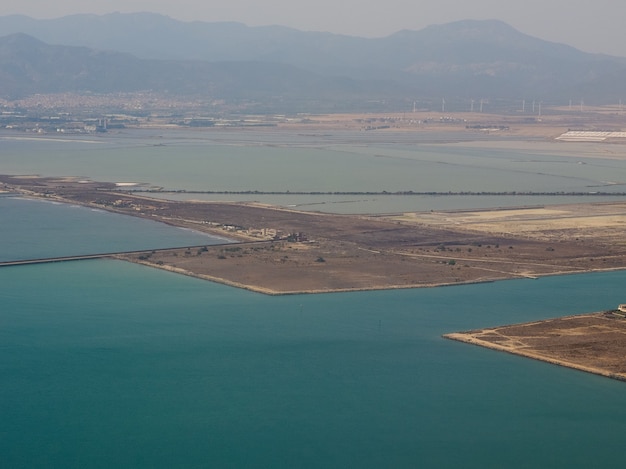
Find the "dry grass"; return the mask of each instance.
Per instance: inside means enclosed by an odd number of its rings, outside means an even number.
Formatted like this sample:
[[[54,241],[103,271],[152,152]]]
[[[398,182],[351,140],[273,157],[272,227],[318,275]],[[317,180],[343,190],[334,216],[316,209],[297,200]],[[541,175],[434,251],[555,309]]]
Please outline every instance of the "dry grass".
[[[482,346],[543,361],[621,380],[626,380],[626,320],[609,312],[598,313],[552,319],[542,321],[449,334],[443,337]]]

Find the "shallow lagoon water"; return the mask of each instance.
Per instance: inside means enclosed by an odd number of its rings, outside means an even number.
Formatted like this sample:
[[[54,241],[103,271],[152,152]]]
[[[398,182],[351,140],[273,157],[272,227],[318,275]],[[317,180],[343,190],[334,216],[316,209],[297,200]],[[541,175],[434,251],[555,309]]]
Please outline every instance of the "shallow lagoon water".
[[[365,132],[342,132],[316,137],[294,133],[209,130],[201,132],[167,131],[157,134],[152,131],[130,130],[122,133],[71,140],[48,137],[44,139],[3,136],[0,141],[3,156],[0,171],[10,174],[35,174],[84,177],[111,182],[138,182],[173,190],[286,191],[397,192],[519,191],[564,192],[623,191],[626,180],[626,161],[614,156],[625,151],[626,146],[617,144],[603,147],[552,142],[512,142],[494,136],[493,141],[449,142],[429,133],[410,133],[372,134]]]
[[[153,192],[145,195],[159,199],[186,201],[207,201],[250,202],[274,205],[296,210],[344,214],[382,214],[429,211],[477,210],[492,208],[522,207],[537,207],[546,205],[597,202],[624,201],[625,197],[620,195],[610,196],[525,196],[521,195],[509,196],[486,196],[474,195],[470,196],[450,195],[311,195],[285,194],[276,195],[246,194],[208,194],[186,193],[159,193]]]
[[[119,252],[162,248],[207,245],[228,242],[228,240],[198,232],[174,227],[153,221],[116,214],[75,205],[68,205],[34,199],[2,196],[0,200],[0,261],[5,261]]]

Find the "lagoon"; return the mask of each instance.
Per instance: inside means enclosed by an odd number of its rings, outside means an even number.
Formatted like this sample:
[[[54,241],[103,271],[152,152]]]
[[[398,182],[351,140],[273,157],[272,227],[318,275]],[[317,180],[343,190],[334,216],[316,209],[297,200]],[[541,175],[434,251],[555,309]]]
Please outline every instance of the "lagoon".
[[[0,262],[7,261],[59,257],[176,247],[207,245],[223,243],[229,240],[198,232],[174,227],[157,222],[144,219],[131,217],[80,206],[20,197],[0,196]]]
[[[120,261],[100,260],[0,268],[0,461],[3,467],[373,467],[616,467],[622,460],[626,418],[622,382],[442,339],[443,333],[601,310],[622,303],[626,272],[611,272],[427,289],[271,297]],[[626,180],[625,164],[617,158],[599,158],[591,146],[582,146],[581,165],[554,150],[470,149],[470,143],[422,144],[405,137],[401,147],[372,139],[364,143],[345,135],[334,138],[329,147],[312,137],[297,137],[300,147],[248,133],[241,137],[218,134],[194,134],[195,141],[163,134],[164,146],[153,146],[158,134],[104,136],[103,142],[0,139],[2,173],[90,177],[97,180],[144,182],[168,187],[203,188],[220,183],[232,188],[255,182],[276,189],[286,182],[318,190],[337,186],[370,189],[373,183],[391,191],[408,182],[458,189],[477,185],[489,191],[515,180],[527,190],[538,186],[579,187]],[[198,234],[89,209],[0,196],[2,256],[51,257],[80,246],[80,253],[153,246],[195,244]],[[469,163],[454,164],[467,155]],[[363,160],[357,172],[349,170]]]
[[[142,130],[135,129],[99,137],[73,138],[0,135],[1,172],[7,174],[40,174],[48,176],[72,176],[110,182],[136,182],[172,190],[279,191],[368,192],[396,191],[435,192],[457,191],[623,192],[626,182],[626,146],[622,144],[588,144],[560,142],[512,140],[504,137],[467,134],[456,136],[426,133],[399,132],[382,134],[347,131],[315,136],[283,131],[230,131],[209,129],[204,131]],[[303,198],[298,196],[256,197],[247,196],[215,196],[209,199],[256,200],[304,209],[348,213],[371,213],[449,209],[460,203],[466,208],[589,201],[589,197],[570,197],[559,200],[549,197],[515,198],[473,198],[450,201],[443,197],[425,200],[415,197],[355,198],[320,196]],[[188,193],[177,198],[197,199],[206,197]]]

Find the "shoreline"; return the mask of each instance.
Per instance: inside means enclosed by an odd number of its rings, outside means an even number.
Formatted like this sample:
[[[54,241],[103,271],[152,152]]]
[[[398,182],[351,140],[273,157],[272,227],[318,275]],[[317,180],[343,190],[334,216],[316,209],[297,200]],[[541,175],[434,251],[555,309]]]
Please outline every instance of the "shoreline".
[[[611,371],[608,365],[604,367],[585,363],[593,360],[593,355],[587,349],[598,344],[602,346],[597,353],[606,358],[609,348],[617,358],[620,369],[624,370],[626,366],[626,357],[622,358],[620,352],[614,342],[609,342],[604,336],[601,341],[590,335],[601,327],[610,332],[626,336],[626,322],[622,319],[605,319],[607,312],[598,312],[576,315],[572,315],[530,322],[468,331],[442,334],[442,338],[507,353],[555,365],[626,382],[626,371]],[[522,328],[542,330],[535,335],[515,334]],[[578,328],[575,332],[568,328],[568,322],[584,322],[589,324]],[[569,354],[578,357],[578,361],[560,356]],[[587,350],[587,355],[579,356],[577,350]],[[577,336],[582,338],[580,343],[576,341]]]
[[[288,295],[438,287],[474,284],[521,278],[534,279],[547,276],[620,270],[626,269],[626,247],[620,247],[622,219],[626,221],[626,203],[578,204],[541,207],[530,210],[508,209],[490,209],[472,211],[420,212],[400,215],[370,216],[303,212],[264,205],[226,202],[180,202],[126,194],[113,190],[115,183],[71,180],[67,178],[40,178],[0,175],[5,190],[37,200],[77,205],[150,220],[220,238],[228,242],[230,247],[222,245],[154,250],[113,256],[119,259],[269,295]],[[509,226],[527,227],[537,225],[540,237],[534,238],[532,232],[508,233]],[[582,226],[581,217],[596,223],[580,236],[571,227]],[[282,235],[271,240],[250,234],[271,232]],[[606,218],[598,222],[599,210]],[[575,221],[563,226],[563,221]]]
[[[585,372],[617,380],[626,382],[626,373],[614,373],[601,369],[593,367],[585,366],[571,362],[550,358],[536,353],[521,351],[514,351],[504,347],[468,336],[462,333],[451,333],[442,335],[443,338],[463,343],[479,346],[485,348],[539,361],[550,364]]]
[[[462,282],[450,282],[428,283],[409,285],[391,285],[347,288],[325,289],[306,289],[286,291],[282,291],[251,284],[237,282],[221,277],[198,273],[181,268],[157,264],[137,259],[132,259],[118,255],[108,256],[108,257],[127,262],[139,264],[149,267],[226,285],[272,296],[311,294],[340,293],[367,291],[400,290],[412,289],[435,288],[485,284],[511,280],[521,280],[525,279],[536,280],[546,277],[599,273],[626,270],[626,267],[620,268],[593,269],[551,273],[533,276],[520,274],[521,275],[481,280],[473,280]]]
[[[492,283],[503,280],[513,280],[513,278],[509,278],[498,280],[479,280],[460,283],[435,283],[416,285],[402,285],[359,287],[352,288],[330,289],[307,289],[288,291],[281,291],[250,284],[246,284],[232,281],[225,278],[205,274],[197,273],[181,268],[171,266],[161,265],[137,259],[132,259],[119,255],[106,256],[113,259],[141,265],[204,280],[213,282],[271,296],[281,296],[315,294],[345,293],[364,291],[403,290],[409,289],[435,288]]]

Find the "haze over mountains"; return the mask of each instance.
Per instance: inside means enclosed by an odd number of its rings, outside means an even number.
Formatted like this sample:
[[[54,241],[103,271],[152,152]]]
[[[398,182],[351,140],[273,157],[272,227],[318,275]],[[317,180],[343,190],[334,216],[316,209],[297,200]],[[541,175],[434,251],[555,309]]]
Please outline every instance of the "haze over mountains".
[[[467,104],[470,100],[542,100],[547,103],[585,102],[591,104],[617,103],[626,96],[626,59],[582,52],[571,47],[530,37],[499,21],[464,21],[428,27],[419,31],[401,31],[385,38],[362,38],[317,32],[305,32],[280,26],[250,27],[237,23],[187,23],[151,13],[121,14],[101,15],[77,15],[51,20],[38,20],[21,16],[0,16],[0,97],[12,99],[36,93],[77,92],[101,93],[144,90],[226,99],[350,101],[355,102],[376,100],[442,102]]]

